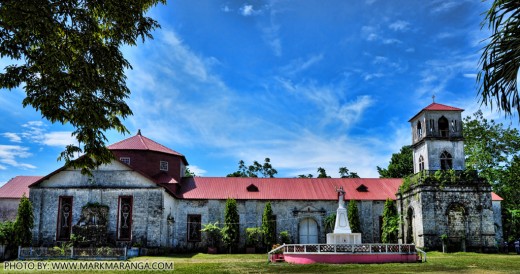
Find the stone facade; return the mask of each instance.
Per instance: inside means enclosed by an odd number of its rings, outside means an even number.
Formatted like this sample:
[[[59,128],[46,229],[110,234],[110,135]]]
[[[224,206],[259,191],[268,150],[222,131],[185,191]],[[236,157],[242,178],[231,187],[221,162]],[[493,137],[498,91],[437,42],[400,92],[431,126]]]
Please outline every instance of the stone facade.
[[[446,235],[453,250],[460,250],[464,247],[467,251],[494,251],[497,243],[495,228],[497,223],[497,229],[502,227],[500,215],[495,215],[491,197],[491,187],[487,184],[483,184],[447,186],[441,188],[437,185],[420,185],[402,194],[398,194],[398,210],[401,220],[401,226],[399,240],[403,243],[415,243],[418,247],[432,249],[441,249],[442,245],[441,236]]]
[[[412,141],[415,181],[397,194],[398,211],[401,219],[401,227],[399,233],[399,241],[403,243],[415,243],[418,247],[432,249],[440,249],[443,244],[441,237],[445,238],[444,243],[452,250],[494,251],[501,240],[502,227],[499,203],[493,204],[491,186],[476,174],[465,172],[465,162],[461,114],[463,110],[449,106],[434,103],[422,110],[410,120],[412,131]],[[442,175],[448,175],[450,180],[442,179]]]
[[[271,202],[273,213],[276,217],[276,231],[277,236],[281,231],[288,231],[292,238],[292,243],[297,243],[301,242],[300,235],[304,221],[311,220],[311,224],[315,224],[317,233],[317,243],[326,243],[326,235],[324,225],[324,218],[330,214],[335,213],[337,208],[337,201],[285,201],[277,200]],[[180,251],[197,250],[204,250],[207,246],[207,242],[203,233],[203,239],[199,242],[191,242],[187,241],[187,216],[192,214],[200,215],[202,224],[218,222],[222,224],[224,220],[224,216],[225,200],[179,200],[175,217],[175,223],[174,227],[176,236],[171,244],[171,246]],[[362,241],[367,243],[380,241],[380,220],[384,203],[383,201],[358,201],[358,209],[360,212],[360,216],[371,216],[367,218],[361,218]],[[240,218],[240,229],[241,233],[239,246],[245,247],[245,229],[251,227],[260,227],[262,222],[262,214],[267,201],[263,200],[237,200],[238,211]]]
[[[0,200],[0,222],[11,221],[15,221],[20,200],[19,198],[3,198],[1,199]]]
[[[116,235],[119,197],[133,196],[132,221],[132,241],[141,243],[147,246],[161,246],[166,239],[162,230],[165,222],[163,203],[165,193],[164,189],[151,182],[147,178],[118,162],[114,162],[110,165],[103,166],[98,170],[93,172],[93,178],[81,175],[80,171],[66,169],[51,176],[38,185],[30,189],[30,199],[33,205],[35,226],[33,230],[33,243],[37,245],[54,245],[57,241],[57,225],[60,197],[72,197],[71,221],[73,225],[80,221],[81,217],[82,207],[90,203],[97,203],[108,206],[109,211],[108,226],[108,237],[114,245],[129,243],[125,240],[119,241]]]
[[[35,226],[33,230],[33,244],[37,246],[50,246],[71,239],[71,226],[81,226],[85,221],[85,206],[95,204],[108,208],[106,230],[107,244],[119,246],[129,246],[137,244],[148,247],[161,247],[179,251],[203,251],[209,245],[206,236],[200,230],[202,225],[216,222],[223,223],[226,198],[236,196],[241,230],[239,248],[245,248],[245,228],[261,226],[263,210],[267,202],[271,202],[273,213],[276,217],[277,236],[282,231],[288,231],[294,243],[326,243],[324,219],[338,209],[336,189],[340,186],[346,190],[345,199],[357,200],[363,244],[381,242],[382,214],[386,198],[397,199],[398,211],[401,216],[400,239],[401,243],[413,243],[422,248],[439,248],[441,244],[440,236],[446,234],[452,246],[463,246],[469,250],[492,250],[496,242],[501,240],[502,232],[500,201],[492,201],[491,186],[479,180],[472,183],[460,182],[446,185],[427,183],[415,184],[395,195],[402,180],[398,179],[353,179],[315,178],[311,179],[285,178],[183,178],[185,168],[188,163],[183,155],[138,134],[109,147],[117,158],[93,171],[93,177],[83,176],[79,170],[62,168],[40,179],[30,186],[29,197],[33,204]],[[460,109],[433,104],[411,119],[414,151],[414,170],[419,173],[429,173],[443,167],[463,171],[464,163],[463,141]],[[90,225],[96,225],[96,220],[86,222]],[[448,110],[438,112],[439,106]]]

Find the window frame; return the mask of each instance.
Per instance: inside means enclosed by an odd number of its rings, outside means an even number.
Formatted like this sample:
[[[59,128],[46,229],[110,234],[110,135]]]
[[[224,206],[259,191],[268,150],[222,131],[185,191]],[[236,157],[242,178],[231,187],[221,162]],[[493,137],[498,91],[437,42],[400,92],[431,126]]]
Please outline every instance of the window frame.
[[[421,154],[418,160],[419,168],[419,172],[421,172],[425,170],[424,158]]]
[[[133,222],[133,196],[129,196],[127,195],[125,196],[119,196],[118,198],[118,202],[117,227],[116,236],[118,241],[131,241],[133,232],[132,228]],[[122,224],[121,220],[122,214],[122,205],[123,199],[129,199],[130,206],[129,215],[127,221],[129,221],[128,228],[129,229],[128,236],[127,235],[121,236],[122,229],[121,224]]]
[[[421,121],[418,121],[416,126],[416,130],[417,138],[418,139],[422,138],[422,133],[423,135],[422,129],[422,125]]]
[[[131,158],[129,157],[120,157],[119,160],[124,163],[128,165],[130,165],[131,161]]]
[[[169,165],[168,161],[162,161],[161,159],[160,164],[160,170],[163,171],[168,171],[169,167]]]
[[[202,226],[201,218],[201,214],[187,214],[187,225],[186,236],[187,242],[201,242],[202,240],[201,226]],[[194,229],[196,233],[195,237],[192,237],[192,233]]]
[[[59,196],[58,205],[56,229],[56,241],[69,241],[72,233],[72,229],[73,207],[73,196]],[[62,207],[66,200],[70,203],[70,207],[69,216],[67,216],[67,221],[68,231],[66,231],[62,230]]]
[[[448,152],[447,151],[443,151],[440,156],[440,166],[441,170],[448,170],[453,169],[453,159],[452,155]]]

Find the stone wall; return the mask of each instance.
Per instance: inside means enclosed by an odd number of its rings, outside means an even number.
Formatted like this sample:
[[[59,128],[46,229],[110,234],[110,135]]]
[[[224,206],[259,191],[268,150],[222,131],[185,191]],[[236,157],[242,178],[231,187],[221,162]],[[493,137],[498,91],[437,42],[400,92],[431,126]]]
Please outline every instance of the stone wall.
[[[467,250],[484,251],[492,251],[495,247],[495,220],[491,197],[491,186],[484,184],[449,186],[442,187],[429,185],[420,185],[410,190],[402,195],[398,195],[398,210],[401,216],[402,223],[399,237],[401,242],[409,243],[408,233],[412,219],[412,239],[418,247],[425,247],[429,249],[440,249],[442,245],[441,235],[446,234],[453,245],[460,244],[461,249],[464,241]],[[458,235],[461,231],[465,231],[464,236]],[[412,212],[414,218],[410,218],[410,212]]]
[[[80,171],[70,170],[59,172],[42,183],[38,186],[30,188],[30,199],[33,205],[35,226],[33,230],[33,245],[54,245],[56,241],[59,201],[60,196],[72,196],[72,225],[76,224],[80,220],[82,207],[90,203],[97,203],[108,206],[109,210],[108,227],[108,233],[109,243],[117,245],[128,245],[134,242],[141,242],[144,246],[159,247],[164,240],[163,226],[164,214],[164,196],[167,195],[164,190],[138,173],[119,163],[115,162],[111,165],[102,167],[98,170],[93,172],[93,177],[89,178],[80,174]],[[132,241],[117,241],[116,233],[117,229],[118,204],[120,196],[133,196],[132,221]]]
[[[10,198],[1,198],[0,201],[0,222],[11,221],[15,221],[17,214],[18,208],[20,201],[20,199]]]
[[[276,217],[277,223],[276,227],[278,236],[281,231],[287,230],[291,234],[293,243],[299,243],[300,224],[304,219],[309,218],[317,223],[318,235],[318,243],[326,243],[326,236],[323,223],[325,217],[337,211],[337,201],[293,201],[277,200],[271,202],[273,213]],[[207,240],[203,232],[201,242],[187,242],[187,218],[188,214],[200,214],[202,224],[213,223],[217,221],[222,225],[224,221],[224,216],[225,200],[177,200],[178,204],[176,207],[174,228],[175,232],[175,248],[180,251],[195,250],[204,250],[207,246]],[[360,217],[363,241],[369,243],[380,241],[380,227],[379,220],[383,210],[384,201],[358,201],[358,208]],[[245,242],[245,229],[249,227],[260,227],[262,223],[262,216],[265,205],[268,202],[264,200],[238,200],[237,203],[240,220],[240,241],[239,246],[244,248]]]

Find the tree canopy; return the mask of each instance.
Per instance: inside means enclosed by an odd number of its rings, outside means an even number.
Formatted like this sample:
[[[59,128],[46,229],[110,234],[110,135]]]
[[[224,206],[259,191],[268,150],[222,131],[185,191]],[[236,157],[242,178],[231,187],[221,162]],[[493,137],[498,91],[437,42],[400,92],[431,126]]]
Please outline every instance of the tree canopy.
[[[235,199],[227,199],[226,201],[224,214],[225,222],[224,226],[221,231],[222,235],[222,240],[228,249],[230,253],[238,246],[240,234],[239,219],[240,218],[238,212],[237,204]]]
[[[487,41],[488,43],[484,48],[480,60],[481,70],[478,74],[477,79],[479,86],[478,92],[481,97],[481,102],[492,107],[496,106],[498,110],[504,111],[505,115],[512,115],[516,108],[517,115],[520,113],[520,96],[518,92],[517,74],[520,66],[520,26],[520,1],[516,0],[495,0],[486,14],[485,18],[482,23],[482,28],[486,27],[491,30],[491,34]]]
[[[270,178],[274,178],[274,175],[278,173],[276,169],[273,168],[270,162],[270,158],[265,158],[264,163],[265,164],[261,164],[255,160],[252,165],[246,167],[245,162],[242,160],[239,161],[239,165],[238,170],[234,172],[227,175],[227,177],[250,177],[255,178],[259,177]]]
[[[382,236],[381,243],[397,243],[398,237],[399,222],[399,218],[395,202],[390,199],[388,199],[385,201],[382,218],[383,217],[382,232]]]
[[[264,209],[262,217],[262,229],[264,241],[264,245],[265,243],[270,251],[271,246],[276,242],[276,219],[275,221],[270,201],[269,203],[268,201],[264,208]]]
[[[31,231],[34,225],[34,220],[32,203],[30,201],[25,195],[24,193],[20,201],[19,205],[16,219],[14,223],[15,239],[18,245],[23,246],[30,246],[32,239],[32,235]]]
[[[403,146],[399,152],[392,155],[390,162],[387,168],[382,168],[378,166],[377,167],[378,172],[381,178],[403,178],[413,173],[413,151],[410,145],[406,145],[408,146]]]
[[[340,167],[339,170],[339,174],[341,178],[360,178],[358,174],[355,172],[350,172],[348,168],[346,167]],[[318,167],[317,170],[317,174],[318,172],[317,178],[331,178],[323,167]],[[301,178],[312,178],[315,176],[312,174],[307,174],[309,175],[301,174],[296,177]]]
[[[355,200],[350,200],[348,206],[347,210],[348,210],[347,214],[349,223],[351,230],[352,233],[361,233],[361,228],[357,203]]]
[[[484,119],[482,111],[478,111],[471,116],[464,118],[463,126],[465,141],[464,151],[466,156],[466,168],[478,171],[480,176],[484,177],[493,186],[493,191],[503,198],[502,205],[502,211],[504,231],[505,238],[516,238],[520,237],[520,214],[516,218],[516,212],[520,212],[520,181],[517,179],[520,178],[520,133],[517,129],[510,126],[505,127],[502,123],[497,123],[493,120]]]
[[[339,173],[341,178],[360,178],[358,174],[355,172],[350,172],[348,168],[346,167],[340,167],[339,169]]]
[[[133,113],[125,101],[131,92],[126,85],[125,69],[130,69],[131,65],[123,56],[120,47],[124,45],[136,45],[138,39],[152,38],[151,32],[160,25],[145,14],[149,9],[159,3],[165,3],[165,0],[143,0],[139,1],[127,0],[66,0],[58,1],[41,0],[37,1],[2,1],[0,8],[0,57],[13,60],[0,75],[0,88],[14,89],[21,86],[25,90],[26,96],[22,103],[24,107],[31,106],[41,113],[43,117],[53,123],[70,124],[75,128],[72,134],[78,141],[77,145],[68,145],[58,159],[64,159],[67,166],[81,168],[84,174],[101,164],[107,163],[112,159],[112,155],[105,145],[106,137],[104,132],[113,129],[123,133],[128,132],[121,120]],[[75,159],[81,153],[89,156]]]
[[[463,129],[465,140],[464,151],[466,158],[466,167],[470,169],[477,170],[481,176],[487,179],[489,183],[494,184],[499,183],[501,174],[510,166],[514,155],[520,155],[520,134],[518,130],[509,126],[506,127],[501,123],[496,124],[494,120],[488,120],[483,117],[483,113],[479,110],[472,117],[468,116],[464,118]]]

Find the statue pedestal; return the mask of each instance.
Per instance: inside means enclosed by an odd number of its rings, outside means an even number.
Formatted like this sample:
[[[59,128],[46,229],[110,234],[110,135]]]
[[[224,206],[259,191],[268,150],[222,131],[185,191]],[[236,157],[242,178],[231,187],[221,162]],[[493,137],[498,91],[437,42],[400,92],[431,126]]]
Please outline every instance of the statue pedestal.
[[[327,236],[327,244],[361,244],[361,233],[328,233]]]
[[[338,204],[338,208],[336,214],[335,227],[333,233],[327,233],[327,244],[361,244],[361,233],[351,233],[351,229],[349,223],[347,210],[344,205],[344,196],[345,192],[341,186],[338,190],[339,195]]]

